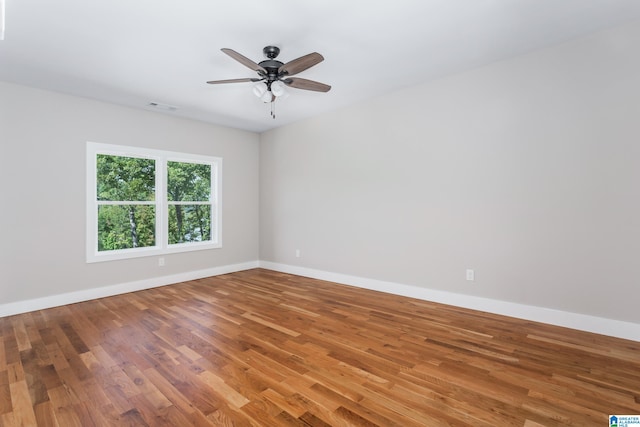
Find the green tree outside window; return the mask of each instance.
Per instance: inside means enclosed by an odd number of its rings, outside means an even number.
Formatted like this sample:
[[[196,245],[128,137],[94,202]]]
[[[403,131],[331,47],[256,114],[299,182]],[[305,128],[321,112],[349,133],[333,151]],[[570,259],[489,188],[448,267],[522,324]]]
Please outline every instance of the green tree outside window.
[[[207,164],[167,161],[167,168],[168,231],[169,244],[207,241],[211,239],[211,166]]]
[[[156,219],[155,206],[155,160],[149,159],[98,154],[97,159],[97,198],[99,202],[98,209],[98,251],[104,251],[154,246],[156,241],[155,236]]]

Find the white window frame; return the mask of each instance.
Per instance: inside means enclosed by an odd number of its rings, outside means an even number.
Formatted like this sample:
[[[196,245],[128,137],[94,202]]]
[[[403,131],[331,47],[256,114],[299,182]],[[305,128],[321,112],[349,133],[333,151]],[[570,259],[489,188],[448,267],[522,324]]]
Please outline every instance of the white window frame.
[[[87,142],[86,161],[86,263],[118,260],[183,252],[199,250],[222,248],[222,237],[221,233],[222,219],[221,189],[222,163],[222,158],[218,157],[118,145],[91,142]],[[155,206],[156,219],[155,236],[155,246],[106,251],[98,252],[98,206],[109,202],[98,202],[97,197],[97,158],[98,154],[150,159],[155,160],[155,202],[151,203]],[[211,212],[211,240],[200,242],[192,242],[173,244],[168,244],[168,226],[167,165],[169,161],[206,164],[211,166],[211,192],[210,196]],[[127,204],[141,204],[134,202],[127,202]]]

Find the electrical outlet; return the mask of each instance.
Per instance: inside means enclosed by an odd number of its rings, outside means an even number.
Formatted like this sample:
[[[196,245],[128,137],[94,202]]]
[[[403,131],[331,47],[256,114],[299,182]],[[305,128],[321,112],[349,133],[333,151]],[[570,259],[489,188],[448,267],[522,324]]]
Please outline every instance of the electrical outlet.
[[[466,272],[466,280],[469,281],[474,281],[475,279],[475,274],[473,269],[467,269]]]
[[[301,253],[300,249],[296,249],[295,254],[296,257],[299,258],[301,257]]]
[[[163,266],[165,265],[165,259],[164,257],[160,257],[159,259],[158,257],[158,266],[162,267]]]

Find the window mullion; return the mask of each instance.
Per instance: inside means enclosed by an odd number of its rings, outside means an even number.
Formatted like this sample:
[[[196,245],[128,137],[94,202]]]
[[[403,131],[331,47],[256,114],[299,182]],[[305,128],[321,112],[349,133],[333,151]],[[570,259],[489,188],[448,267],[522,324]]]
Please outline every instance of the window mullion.
[[[167,202],[167,178],[166,157],[162,157],[157,159],[156,160],[156,191],[155,195],[156,199],[156,208],[157,214],[156,219],[157,221],[156,226],[157,246],[163,249],[167,248],[168,223]]]

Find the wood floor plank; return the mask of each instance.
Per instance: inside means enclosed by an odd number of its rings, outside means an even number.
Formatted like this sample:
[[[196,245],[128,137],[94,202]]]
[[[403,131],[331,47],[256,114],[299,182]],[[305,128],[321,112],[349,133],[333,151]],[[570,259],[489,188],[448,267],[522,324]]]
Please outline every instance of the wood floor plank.
[[[52,404],[50,400],[45,401],[47,402],[43,402],[34,406],[34,411],[36,419],[36,424],[41,427],[57,427],[60,425],[56,419]]]
[[[13,412],[16,424],[22,426],[32,426],[37,424],[28,386],[27,382],[24,379],[10,384],[10,393],[13,406]]]
[[[382,426],[386,427],[497,426],[539,427],[607,425],[608,414],[640,414],[640,343],[371,291],[267,270],[256,269],[4,318],[0,318],[0,426],[206,426],[265,427],[290,426]]]

